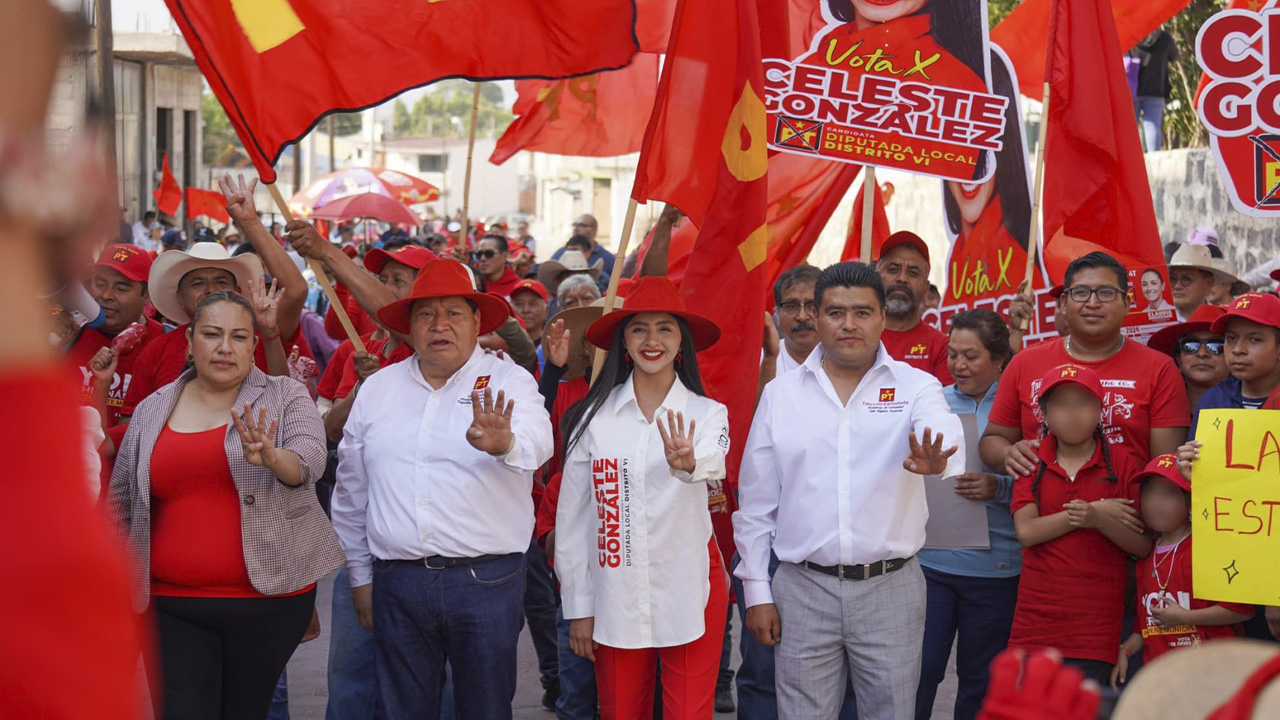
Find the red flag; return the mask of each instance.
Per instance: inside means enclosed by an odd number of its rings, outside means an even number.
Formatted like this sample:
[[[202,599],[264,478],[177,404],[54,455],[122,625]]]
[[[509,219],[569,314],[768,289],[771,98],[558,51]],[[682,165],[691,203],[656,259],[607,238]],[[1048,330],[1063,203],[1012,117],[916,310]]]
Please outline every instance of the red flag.
[[[700,355],[701,375],[709,395],[728,406],[732,441],[729,462],[729,484],[734,485],[753,411],[761,342],[763,333],[769,229],[766,218],[768,156],[765,139],[765,108],[762,101],[763,75],[756,0],[680,0],[675,15],[664,70],[638,165],[634,196],[637,200],[662,199],[679,207],[700,229],[680,287],[690,309],[712,317],[723,331],[719,343]]]
[[[891,233],[882,190],[878,182],[875,187],[872,205],[872,216],[871,259],[878,259],[883,242]],[[864,199],[864,189],[860,188],[854,201],[845,247],[841,257],[842,261],[860,259],[861,249]]]
[[[669,39],[677,0],[636,0],[636,35],[639,41],[640,52],[659,54],[665,52]]]
[[[639,150],[657,90],[659,67],[658,55],[642,53],[636,55],[631,65],[623,69],[558,80],[522,80],[515,83],[519,95],[513,110],[516,118],[498,141],[490,159],[491,163],[499,165],[521,150],[580,156],[613,156],[633,153]]]
[[[1068,262],[1095,249],[1107,252],[1129,267],[1164,265],[1164,259],[1128,84],[1120,61],[1121,51],[1108,0],[1055,0],[1049,38],[1050,54],[1045,73],[1051,88],[1046,145],[1043,199],[1044,263],[1053,281],[1061,282]]]
[[[230,223],[230,218],[225,208],[226,199],[220,192],[187,187],[186,192],[187,215],[192,218],[204,215],[213,220],[224,223]]]
[[[162,178],[160,186],[153,193],[158,211],[170,216],[175,216],[183,200],[183,191],[172,172],[167,154],[164,154],[162,164]]]
[[[1003,48],[1015,66],[1021,94],[1038,100],[1042,97],[1047,48],[1043,40],[1049,24],[1051,9],[1058,0],[1024,0],[1004,20],[991,30],[990,41]],[[1114,27],[1120,52],[1110,58],[1118,63],[1123,54],[1145,37],[1190,4],[1190,0],[1115,0],[1109,14],[1114,17]]]
[[[224,107],[264,182],[275,181],[274,165],[284,146],[303,137],[325,113],[371,107],[408,89],[448,77],[480,79],[519,77],[557,78],[623,67],[637,50],[633,0],[506,0],[497,7],[482,0],[451,0],[445,3],[416,0],[165,0],[208,83]]]

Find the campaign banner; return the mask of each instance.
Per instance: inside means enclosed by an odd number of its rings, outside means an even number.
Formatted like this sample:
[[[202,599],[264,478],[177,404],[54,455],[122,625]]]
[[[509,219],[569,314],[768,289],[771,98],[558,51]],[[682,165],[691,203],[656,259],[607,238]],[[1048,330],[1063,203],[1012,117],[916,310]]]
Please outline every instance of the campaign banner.
[[[1208,81],[1200,95],[1197,109],[1199,118],[1208,132],[1219,171],[1233,205],[1239,212],[1256,217],[1280,217],[1280,8],[1275,0],[1260,1],[1256,9],[1239,8],[1222,11],[1205,22],[1197,36],[1196,57]]]
[[[1002,149],[1008,98],[990,92],[986,0],[802,0],[818,5],[825,23],[806,51],[796,57],[764,57],[765,106],[768,112],[767,135],[770,147],[779,151],[814,156],[842,162],[887,167],[963,182],[983,182],[995,173],[994,154]]]
[[[1201,444],[1199,459],[1192,465],[1192,532],[1196,539],[1192,565],[1195,596],[1204,600],[1267,605],[1280,605],[1280,575],[1275,558],[1280,557],[1280,529],[1275,511],[1280,502],[1280,410],[1207,410],[1201,411],[1195,437]]]

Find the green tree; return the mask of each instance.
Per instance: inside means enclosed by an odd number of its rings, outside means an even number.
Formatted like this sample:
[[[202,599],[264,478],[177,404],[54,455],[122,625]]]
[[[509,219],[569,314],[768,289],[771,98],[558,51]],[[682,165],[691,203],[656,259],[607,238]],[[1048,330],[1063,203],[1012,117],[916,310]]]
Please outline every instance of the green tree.
[[[415,101],[411,109],[398,99],[393,105],[393,129],[397,136],[414,136],[449,137],[464,136],[468,133],[475,85],[466,80],[446,80],[435,85]],[[502,105],[503,98],[502,89],[495,83],[481,83],[481,95],[477,112],[477,134],[481,136],[495,136],[502,133],[512,120],[512,113]]]
[[[213,93],[205,93],[202,98],[202,114],[203,130],[202,157],[204,166],[218,166],[227,164],[228,156],[235,151],[242,150],[242,145],[221,104]]]
[[[413,120],[408,108],[402,98],[396,98],[393,104],[393,127],[394,133],[398,136],[403,136],[409,134],[412,128]]]
[[[1167,148],[1203,147],[1208,145],[1208,135],[1199,121],[1193,102],[1201,71],[1195,56],[1195,39],[1204,22],[1227,5],[1225,0],[1192,0],[1185,9],[1163,27],[1173,38],[1178,48],[1179,59],[1170,65],[1170,77],[1171,91],[1166,108],[1164,130]]]

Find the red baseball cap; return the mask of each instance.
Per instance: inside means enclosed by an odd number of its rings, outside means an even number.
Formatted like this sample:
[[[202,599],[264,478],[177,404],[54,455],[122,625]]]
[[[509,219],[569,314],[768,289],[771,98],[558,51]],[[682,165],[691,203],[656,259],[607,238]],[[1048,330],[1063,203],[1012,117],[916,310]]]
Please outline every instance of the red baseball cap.
[[[516,285],[508,295],[513,298],[517,292],[524,291],[531,291],[545,301],[549,299],[549,294],[546,288],[541,282],[531,279],[525,279]]]
[[[1039,397],[1043,398],[1051,389],[1064,384],[1076,384],[1089,391],[1101,400],[1103,395],[1100,379],[1094,371],[1085,367],[1073,364],[1063,364],[1049,370],[1043,377],[1040,390]]]
[[[880,249],[879,257],[881,258],[891,250],[899,246],[908,246],[920,252],[924,257],[927,263],[931,263],[928,247],[922,239],[915,233],[907,230],[903,230],[891,234],[883,243]]]
[[[147,282],[149,277],[153,259],[151,255],[137,246],[130,244],[113,244],[107,246],[102,252],[95,265],[112,269],[134,282]]]
[[[1252,321],[1262,325],[1280,329],[1280,298],[1268,294],[1252,292],[1236,298],[1228,308],[1227,312],[1212,322],[1211,331],[1219,333],[1223,332],[1229,320],[1233,318],[1240,318]]]
[[[1164,478],[1186,492],[1191,490],[1190,482],[1183,476],[1179,469],[1177,455],[1173,453],[1168,453],[1153,457],[1135,479],[1141,481],[1153,476]]]
[[[388,261],[394,261],[419,271],[437,257],[427,249],[413,245],[406,245],[390,252],[377,248],[370,250],[365,256],[363,261],[366,268],[374,274],[379,274],[385,266]]]
[[[1213,305],[1202,305],[1196,309],[1186,321],[1163,329],[1152,335],[1148,342],[1148,347],[1166,354],[1175,355],[1177,351],[1177,340],[1188,333],[1207,331],[1213,332],[1212,327],[1213,323],[1227,312],[1226,308]]]

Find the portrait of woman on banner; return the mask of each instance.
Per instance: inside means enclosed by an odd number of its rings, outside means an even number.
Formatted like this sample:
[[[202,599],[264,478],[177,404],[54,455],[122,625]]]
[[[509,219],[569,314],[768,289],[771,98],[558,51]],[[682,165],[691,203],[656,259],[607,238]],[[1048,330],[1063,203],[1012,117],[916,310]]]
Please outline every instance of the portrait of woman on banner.
[[[1016,90],[1016,76],[1003,51],[991,45],[992,92],[1010,99],[1005,112],[1006,124],[1002,149],[996,154],[994,174],[988,180],[978,183],[943,182],[944,210],[948,234],[954,239],[947,265],[944,305],[963,304],[972,309],[974,301],[1012,295],[1021,283],[1025,272],[1031,208],[1031,193],[1024,131]],[[1032,283],[1036,289],[1044,286],[1043,277]]]
[[[822,3],[823,16],[829,23],[817,36],[808,54],[797,60],[801,64],[826,68],[837,67],[850,72],[850,87],[856,88],[863,74],[892,76],[901,80],[986,94],[986,24],[985,3],[980,0],[815,0]],[[973,178],[988,176],[991,153],[964,148],[965,162],[973,167]],[[876,139],[916,144],[922,147],[954,150],[956,146],[937,141],[912,139],[891,131]],[[958,174],[928,172],[954,177]]]
[[[1142,299],[1137,301],[1137,305],[1142,311],[1170,310],[1174,308],[1169,298],[1168,283],[1160,268],[1148,267],[1142,271],[1139,278],[1138,287],[1142,295]]]

